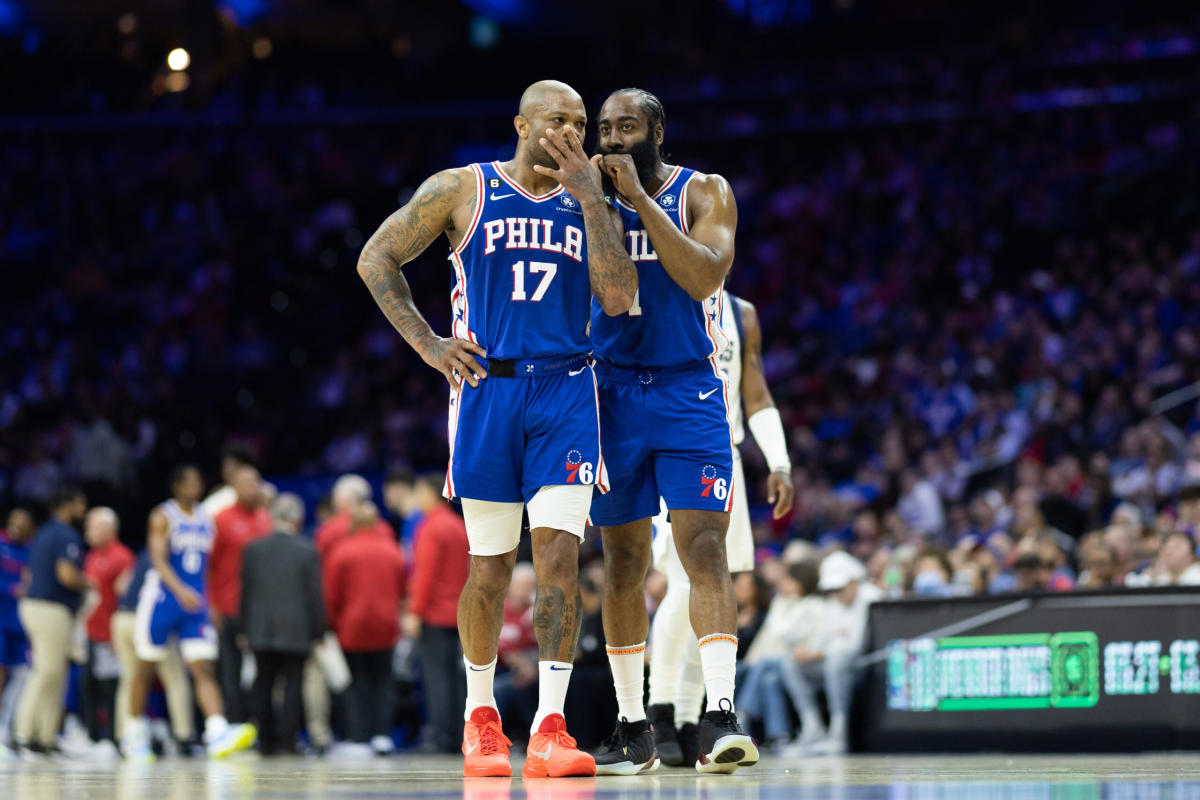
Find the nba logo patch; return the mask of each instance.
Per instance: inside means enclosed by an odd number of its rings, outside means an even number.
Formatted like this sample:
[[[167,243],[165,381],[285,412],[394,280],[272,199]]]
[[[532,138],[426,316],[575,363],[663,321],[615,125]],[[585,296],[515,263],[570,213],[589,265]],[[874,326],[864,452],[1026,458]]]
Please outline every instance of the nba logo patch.
[[[670,207],[674,205],[676,201],[675,195],[671,194],[665,194],[660,198],[659,202],[665,207]]]

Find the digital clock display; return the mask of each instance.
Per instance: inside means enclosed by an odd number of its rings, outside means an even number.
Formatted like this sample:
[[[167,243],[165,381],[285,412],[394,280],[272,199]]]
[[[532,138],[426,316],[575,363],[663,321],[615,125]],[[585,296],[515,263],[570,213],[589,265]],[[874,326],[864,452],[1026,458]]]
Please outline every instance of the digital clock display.
[[[871,702],[864,704],[863,746],[878,752],[986,750],[1071,751],[1166,749],[1200,749],[1200,591],[1144,589],[1080,594],[881,602],[871,606],[868,684]]]

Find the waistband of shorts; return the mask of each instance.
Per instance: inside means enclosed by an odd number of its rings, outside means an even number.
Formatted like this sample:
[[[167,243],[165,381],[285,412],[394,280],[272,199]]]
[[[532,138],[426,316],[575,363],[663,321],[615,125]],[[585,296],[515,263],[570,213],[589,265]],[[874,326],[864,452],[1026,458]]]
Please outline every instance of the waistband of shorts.
[[[618,365],[604,360],[596,360],[595,365],[597,375],[607,381],[633,386],[666,385],[705,375],[713,375],[713,365],[709,360],[706,359],[668,367],[630,367]]]
[[[491,359],[477,356],[476,359],[487,373],[488,377],[513,378],[533,378],[544,377],[584,368],[588,362],[588,354],[575,354],[573,355],[523,359]]]

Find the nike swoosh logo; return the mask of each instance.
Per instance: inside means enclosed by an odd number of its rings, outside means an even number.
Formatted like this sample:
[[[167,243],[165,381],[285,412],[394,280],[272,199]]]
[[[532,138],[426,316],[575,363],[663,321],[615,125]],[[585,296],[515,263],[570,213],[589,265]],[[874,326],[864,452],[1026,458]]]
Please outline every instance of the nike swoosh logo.
[[[477,667],[471,666],[468,668],[472,671],[478,671],[480,672],[489,670],[492,667]]]
[[[704,400],[719,390],[719,387],[711,390],[707,392],[702,392],[698,395],[700,400]]]
[[[477,742],[474,744],[468,745],[465,751],[465,755],[468,756],[477,750],[479,746]]]
[[[563,667],[552,665],[548,668],[552,671],[570,671],[573,667]]]
[[[567,372],[569,376],[575,376],[582,373],[586,368],[586,367],[576,370]]]
[[[542,759],[547,761],[550,756],[552,747],[548,744],[544,752],[542,752],[531,750],[528,751],[529,755],[533,756],[537,756]]]
[[[490,200],[495,201],[515,196],[515,193],[510,193],[501,195],[497,195],[493,192],[490,196]]]

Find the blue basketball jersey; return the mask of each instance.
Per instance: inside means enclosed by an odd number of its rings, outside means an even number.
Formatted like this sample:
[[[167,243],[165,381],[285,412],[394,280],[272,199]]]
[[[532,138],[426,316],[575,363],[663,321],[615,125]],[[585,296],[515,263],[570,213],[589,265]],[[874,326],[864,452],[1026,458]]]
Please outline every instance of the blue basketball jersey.
[[[540,197],[530,194],[504,173],[498,162],[470,165],[476,177],[478,204],[470,227],[450,258],[456,275],[451,296],[453,318],[452,336],[481,344],[490,358],[509,359],[584,354],[591,349],[588,331],[591,292],[582,211],[579,202],[560,186]]]
[[[168,520],[168,553],[171,566],[182,581],[197,592],[203,594],[205,590],[207,563],[214,541],[215,527],[211,518],[201,510],[197,503],[191,515],[184,512],[173,498],[165,502],[159,507]]]
[[[638,270],[639,287],[634,304],[628,313],[612,317],[604,313],[598,302],[593,303],[591,337],[596,356],[617,365],[641,367],[673,367],[709,358],[721,352],[729,343],[720,326],[723,289],[701,302],[694,301],[670,276],[662,266],[636,211],[618,196],[614,201],[623,222],[628,251]],[[688,229],[685,213],[688,184],[697,172],[678,166],[653,198],[685,235]]]

